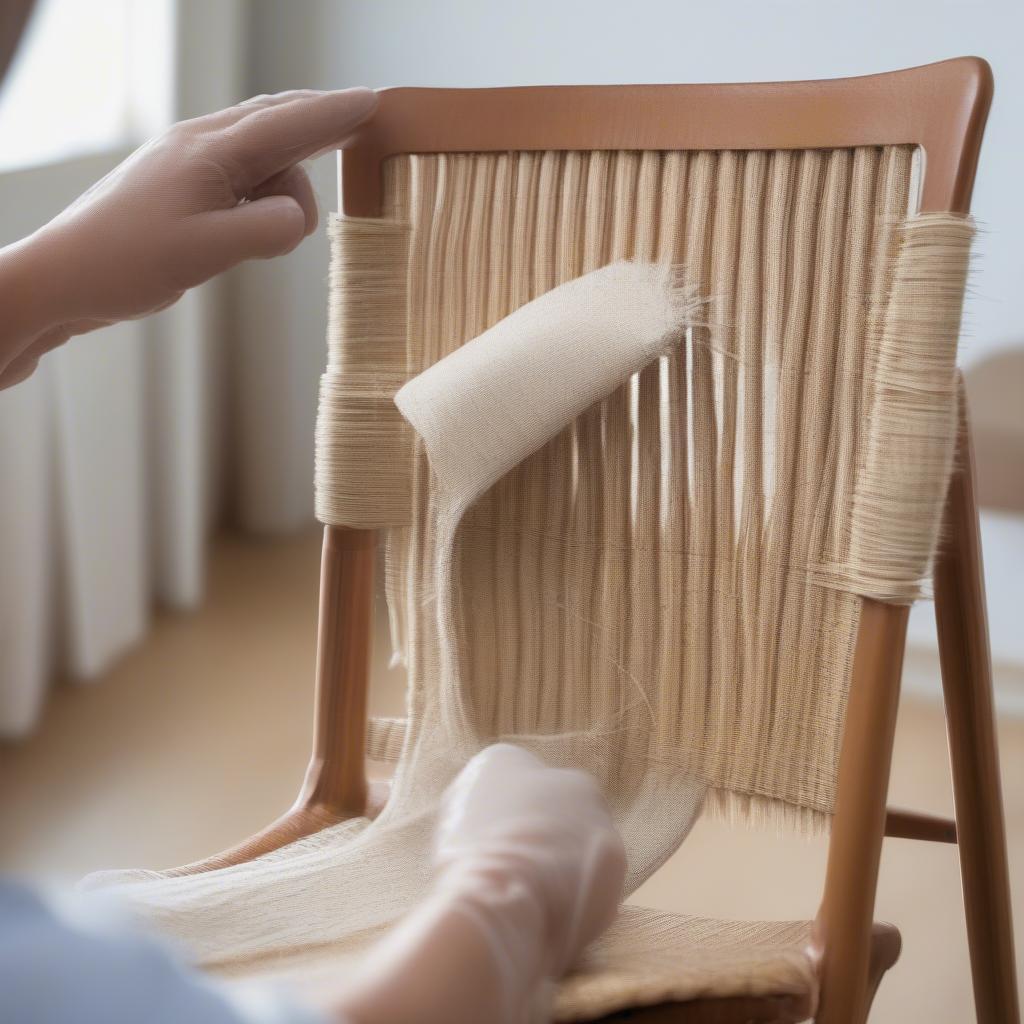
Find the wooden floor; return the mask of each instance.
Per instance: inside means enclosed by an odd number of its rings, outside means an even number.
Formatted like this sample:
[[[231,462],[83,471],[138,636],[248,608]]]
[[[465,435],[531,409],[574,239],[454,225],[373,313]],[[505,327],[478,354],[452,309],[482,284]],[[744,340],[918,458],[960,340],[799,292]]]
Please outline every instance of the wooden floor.
[[[302,775],[309,745],[319,538],[312,533],[297,540],[267,543],[221,538],[213,552],[209,600],[199,615],[159,617],[148,641],[100,682],[59,688],[36,737],[18,747],[0,748],[0,869],[45,878],[71,879],[100,866],[171,866],[214,852],[259,829],[290,804]],[[871,1021],[893,1023],[966,1024],[973,1016],[955,848],[888,840],[884,856],[877,917],[898,923],[905,938],[904,956],[882,986]],[[825,844],[700,823],[679,853],[634,896],[642,904],[728,917],[812,917],[822,885]],[[943,723],[939,704],[907,699],[900,713],[891,802],[942,813],[951,809]],[[1000,733],[1020,950],[1024,943],[1024,720],[1006,720]],[[372,700],[376,713],[401,713],[401,676],[385,670],[378,674]]]

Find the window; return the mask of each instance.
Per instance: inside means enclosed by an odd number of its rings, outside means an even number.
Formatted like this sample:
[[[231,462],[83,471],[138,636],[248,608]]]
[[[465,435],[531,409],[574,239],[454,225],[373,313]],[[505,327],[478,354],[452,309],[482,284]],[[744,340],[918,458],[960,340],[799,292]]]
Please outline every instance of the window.
[[[166,124],[171,108],[173,81],[174,3],[168,0],[39,0],[14,62],[0,88],[0,171],[53,162],[101,150],[131,145]]]

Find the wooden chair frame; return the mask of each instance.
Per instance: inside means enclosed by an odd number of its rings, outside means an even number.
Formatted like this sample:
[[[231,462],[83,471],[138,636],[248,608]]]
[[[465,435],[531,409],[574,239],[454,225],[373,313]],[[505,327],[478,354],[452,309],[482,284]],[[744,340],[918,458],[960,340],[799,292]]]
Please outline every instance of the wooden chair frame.
[[[863,604],[839,766],[839,780],[824,892],[812,939],[821,981],[818,1024],[858,1024],[865,1020],[878,980],[899,954],[898,931],[872,923],[882,839],[889,836],[958,843],[978,1020],[986,1024],[1019,1022],[1006,849],[970,435],[964,408],[959,435],[959,456],[948,499],[946,537],[935,574],[935,597],[955,799],[955,821],[886,808],[908,608],[869,600]],[[924,151],[921,211],[968,212],[981,141],[992,93],[992,71],[981,58],[962,58],[902,71],[850,79],[784,83],[385,90],[376,114],[341,151],[341,205],[348,216],[381,216],[381,162],[395,154],[529,150],[622,150],[799,149],[914,143]],[[314,749],[304,786],[292,811],[252,841],[187,871],[243,860],[332,822],[368,811],[365,754],[366,694],[369,680],[376,538],[372,532],[326,527],[322,562]],[[708,1001],[636,1011],[621,1019],[716,1021],[791,1019],[800,1008],[772,999]]]

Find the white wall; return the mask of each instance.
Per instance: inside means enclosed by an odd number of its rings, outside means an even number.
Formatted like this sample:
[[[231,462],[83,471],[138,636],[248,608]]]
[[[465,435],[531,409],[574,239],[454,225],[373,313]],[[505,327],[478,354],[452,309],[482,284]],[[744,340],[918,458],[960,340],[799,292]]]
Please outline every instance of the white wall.
[[[1024,159],[1021,113],[1024,108],[1024,62],[1020,58],[1024,31],[1024,4],[1019,0],[663,0],[524,0],[504,4],[477,0],[388,0],[374,4],[351,0],[328,0],[304,6],[324,19],[317,39],[318,55],[310,63],[324,85],[369,85],[482,86],[536,84],[777,80],[855,75],[895,69],[965,54],[980,54],[994,66],[997,88],[973,207],[986,228],[969,316],[968,362],[985,350],[1014,342],[1024,334],[1024,290],[1020,286],[1018,239],[1024,236],[1024,193],[1020,188]]]
[[[289,256],[271,261],[249,263],[228,276],[232,333],[228,372],[234,376],[233,406],[229,411],[235,461],[227,468],[236,497],[230,516],[249,530],[264,533],[287,532],[313,521],[313,438],[319,377],[325,362],[327,247],[323,214],[320,229]],[[323,88],[331,76],[321,68],[318,39],[329,6],[318,2],[281,3],[276,0],[252,0],[247,6],[249,70],[243,91],[247,96],[296,88]],[[336,208],[335,159],[330,154],[312,162],[310,173],[323,212]]]

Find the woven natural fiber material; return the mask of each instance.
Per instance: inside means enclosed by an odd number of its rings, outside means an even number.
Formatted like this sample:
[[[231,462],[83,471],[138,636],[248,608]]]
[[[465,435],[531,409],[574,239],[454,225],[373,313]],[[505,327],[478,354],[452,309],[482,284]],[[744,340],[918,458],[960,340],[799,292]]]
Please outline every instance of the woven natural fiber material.
[[[684,268],[693,291],[708,301],[679,351],[653,365],[498,482],[466,515],[453,582],[463,609],[456,628],[481,734],[509,736],[604,730],[631,720],[630,758],[704,781],[712,790],[707,808],[728,817],[824,829],[833,806],[841,729],[862,595],[909,600],[928,571],[952,454],[953,362],[971,225],[960,217],[908,218],[915,155],[910,147],[867,147],[853,150],[761,153],[564,153],[414,157],[390,162],[388,184],[392,215],[412,226],[406,287],[410,373],[422,371],[536,295],[615,259],[649,259]],[[434,698],[440,671],[430,617],[421,613],[435,595],[436,525],[425,455],[412,463],[412,526],[392,531],[388,587],[398,646],[409,657],[411,705]],[[637,727],[640,708],[654,729]],[[917,369],[922,387],[907,386]]]
[[[424,442],[433,479],[446,496],[463,495],[473,501],[616,387],[678,343],[692,322],[698,305],[669,265],[618,262],[565,283],[519,309],[418,376],[398,392],[393,401]]]
[[[398,761],[404,744],[407,725],[405,719],[377,717],[369,720],[366,738],[366,755],[369,760],[384,763],[394,763]]]
[[[112,887],[126,902],[182,941],[202,965],[228,975],[285,974],[309,978],[322,971],[334,974],[421,897],[429,885],[433,823],[441,793],[465,762],[491,738],[473,725],[474,710],[464,707],[458,695],[468,692],[453,646],[439,643],[444,699],[425,704],[406,727],[380,722],[372,731],[372,752],[389,752],[396,734],[404,735],[404,749],[387,807],[373,824],[361,820],[332,828],[246,864],[177,879],[152,872],[118,873],[95,877],[91,884]],[[437,622],[431,635],[454,638],[453,551],[464,512],[500,476],[542,446],[580,414],[683,339],[694,306],[671,266],[623,262],[569,283],[519,310],[512,325],[499,325],[478,341],[503,350],[507,379],[527,378],[543,367],[547,415],[519,414],[497,394],[493,378],[468,345],[408,383],[402,392],[401,406],[421,430],[427,446],[440,453],[445,500],[433,504],[438,598],[424,612]],[[682,840],[698,814],[705,787],[682,776],[640,775],[608,794],[618,822],[634,839],[629,855],[633,885],[647,877]],[[520,743],[539,749],[550,762],[597,767],[610,747],[631,731],[616,723],[611,735],[581,730],[544,737],[517,737]],[[444,455],[478,441],[486,426],[501,458],[445,462]],[[654,808],[671,805],[677,813],[651,821]],[[478,430],[464,430],[472,418]]]
[[[647,755],[657,722],[644,692],[644,682],[619,672],[608,677],[608,693],[581,692],[574,701],[567,692],[559,702],[536,690],[526,666],[518,684],[506,694],[512,701],[533,692],[536,710],[549,703],[553,718],[507,723],[481,714],[493,685],[466,656],[479,618],[467,586],[466,544],[473,544],[477,528],[467,512],[512,470],[543,454],[548,443],[659,357],[669,354],[693,325],[698,303],[670,264],[616,262],[562,284],[524,306],[412,379],[396,395],[396,404],[415,429],[429,458],[427,515],[431,552],[426,565],[433,600],[423,602],[411,637],[425,639],[438,662],[431,716],[440,716],[444,746],[459,761],[501,735],[538,749],[549,761],[580,766],[601,778],[609,797],[633,828],[657,810],[659,801],[668,798],[682,811],[669,829],[681,838],[690,829],[706,788],[698,777],[679,772],[648,774]],[[635,888],[671,851],[650,843],[653,829],[631,832],[629,880]],[[560,580],[543,574],[565,564],[534,565],[541,586],[556,588]],[[541,607],[551,600],[540,588],[528,596]],[[472,556],[473,571],[493,566]],[[540,622],[532,643],[540,643],[543,627]],[[416,742],[415,724],[406,742]],[[438,741],[433,731],[425,742]]]
[[[818,581],[882,600],[908,603],[919,597],[932,568],[954,452],[957,417],[955,358],[973,229],[970,219],[932,213],[903,222],[890,293],[876,298],[868,319],[875,336],[868,338],[865,400],[867,423],[856,478],[845,561],[833,566],[823,565]]]
[[[328,230],[332,238],[328,324],[328,365],[321,379],[316,438],[315,507],[319,521],[374,529],[406,520],[411,503],[409,484],[412,453],[409,432],[404,429],[392,399],[407,377],[405,286],[408,260],[409,226],[390,220],[332,219]]]
[[[380,934],[429,885],[430,824],[440,790],[476,748],[498,737],[520,742],[556,763],[581,765],[599,777],[626,842],[633,888],[677,847],[700,810],[813,830],[826,827],[834,805],[838,754],[862,595],[910,601],[928,575],[952,456],[953,362],[971,227],[948,214],[908,219],[914,157],[910,146],[831,151],[443,154],[396,158],[386,164],[384,221],[336,221],[329,367],[318,422],[317,513],[334,525],[389,526],[388,591],[394,637],[409,670],[408,718],[370,724],[370,756],[397,763],[393,797],[377,822],[347,822],[245,865],[180,879],[139,872],[107,878],[142,912],[187,943],[202,964],[229,975],[331,973]],[[717,922],[628,909],[556,997],[557,1019],[586,1019],[639,1003],[723,995],[816,994],[805,924]],[[680,290],[683,337],[650,328],[626,361],[582,358],[560,335],[598,321],[594,301],[509,330],[576,279],[624,260],[688,285]],[[404,408],[425,436],[416,438],[390,401],[409,380]],[[587,408],[578,396],[607,396]]]
[[[814,1009],[818,984],[810,955],[811,922],[779,921],[722,921],[683,916],[636,906],[626,906],[611,929],[588,949],[576,971],[561,984],[555,1000],[554,1015],[558,1021],[594,1020],[624,1007],[639,1007],[726,994],[735,997],[766,995],[803,997],[809,1016]]]

